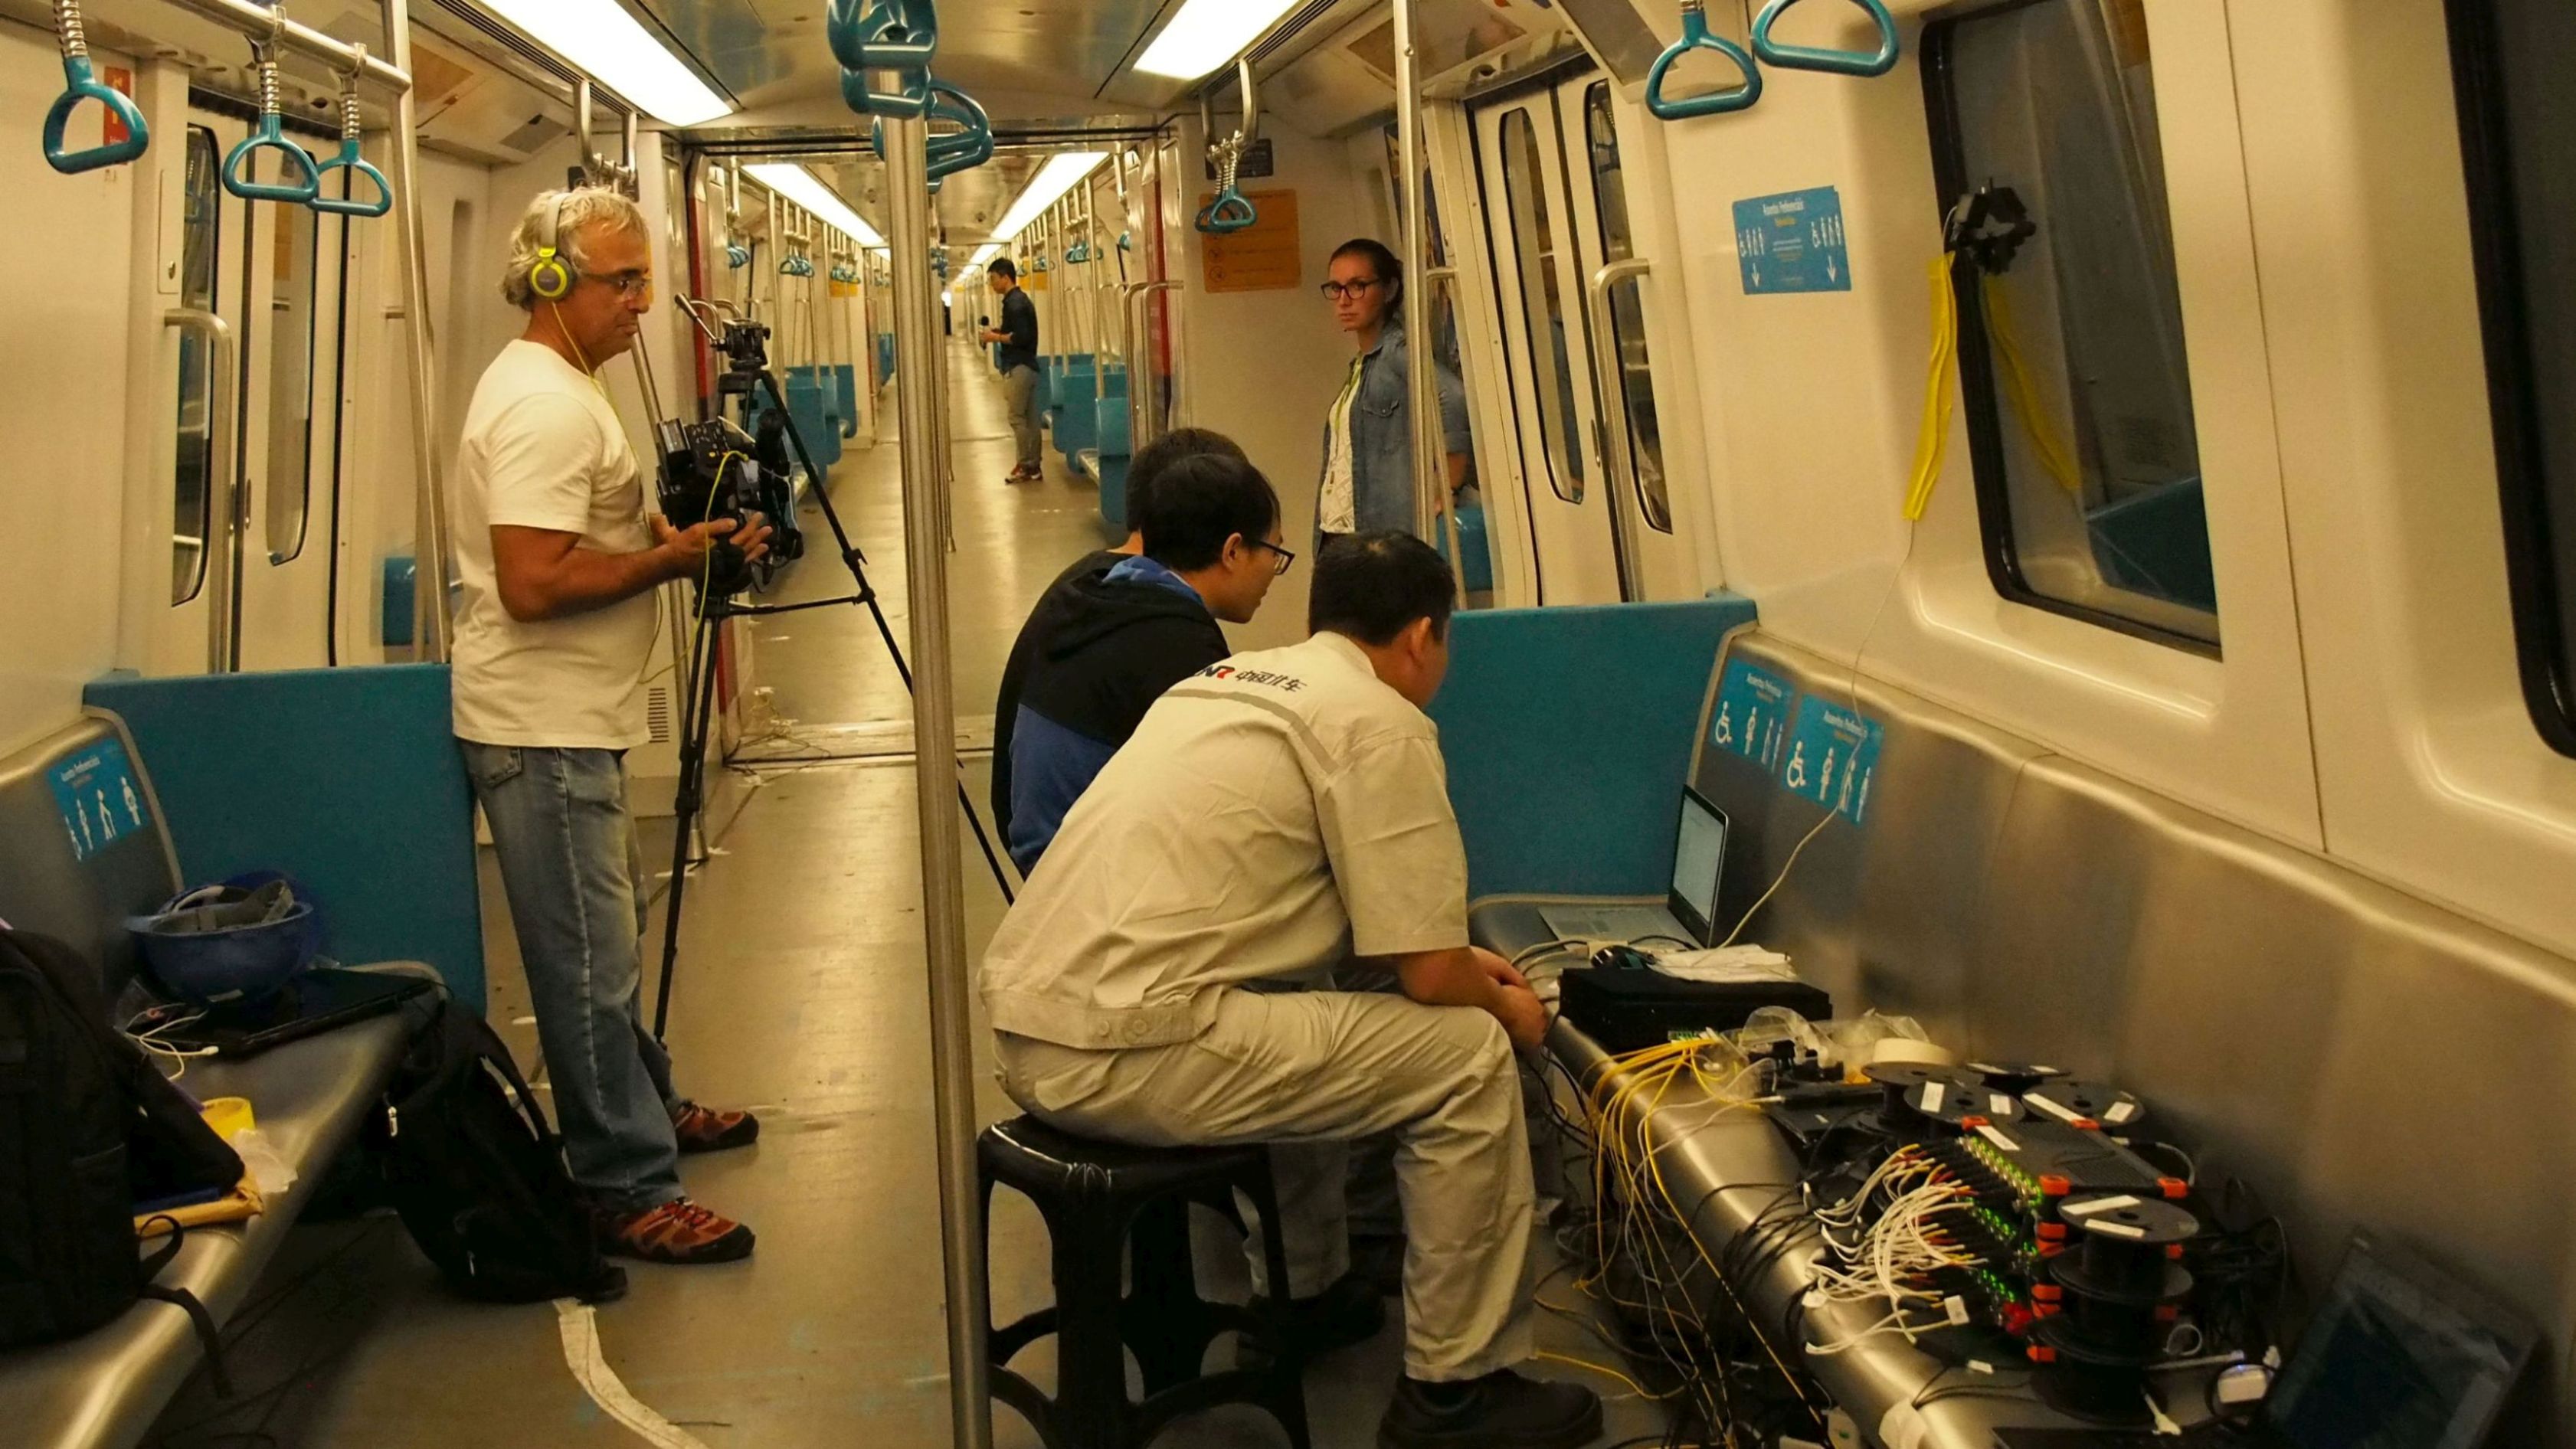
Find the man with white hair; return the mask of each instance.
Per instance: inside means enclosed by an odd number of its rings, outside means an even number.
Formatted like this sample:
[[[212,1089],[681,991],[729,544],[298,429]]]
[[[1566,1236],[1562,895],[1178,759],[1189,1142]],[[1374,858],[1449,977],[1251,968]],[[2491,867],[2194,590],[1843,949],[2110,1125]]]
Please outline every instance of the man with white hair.
[[[529,321],[484,372],[468,410],[459,461],[453,525],[462,591],[453,651],[453,726],[492,835],[525,969],[572,1177],[591,1199],[604,1249],[651,1261],[686,1264],[738,1260],[753,1251],[752,1230],[693,1203],[679,1185],[678,1154],[748,1145],[759,1134],[756,1118],[695,1105],[672,1088],[669,1057],[643,1024],[640,1007],[644,880],[626,799],[624,752],[648,740],[645,688],[658,621],[654,590],[667,581],[698,577],[718,547],[759,558],[769,531],[757,516],[678,529],[647,509],[643,475],[596,370],[632,346],[652,299],[650,230],[635,205],[612,191],[583,189],[539,195],[517,225],[501,292]]]

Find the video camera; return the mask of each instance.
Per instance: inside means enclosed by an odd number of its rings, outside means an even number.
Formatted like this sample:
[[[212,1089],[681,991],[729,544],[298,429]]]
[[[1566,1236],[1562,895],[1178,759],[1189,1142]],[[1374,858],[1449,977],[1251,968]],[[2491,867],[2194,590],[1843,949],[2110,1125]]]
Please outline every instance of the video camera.
[[[795,525],[791,465],[783,402],[766,366],[767,326],[744,321],[728,323],[717,345],[727,364],[717,383],[720,397],[742,397],[753,432],[720,415],[703,422],[668,421],[658,424],[660,510],[675,527],[685,528],[728,517],[740,524],[756,511],[771,525],[770,567],[802,555],[803,537]],[[741,591],[752,582],[752,571],[730,543],[720,544],[703,591],[719,599]]]

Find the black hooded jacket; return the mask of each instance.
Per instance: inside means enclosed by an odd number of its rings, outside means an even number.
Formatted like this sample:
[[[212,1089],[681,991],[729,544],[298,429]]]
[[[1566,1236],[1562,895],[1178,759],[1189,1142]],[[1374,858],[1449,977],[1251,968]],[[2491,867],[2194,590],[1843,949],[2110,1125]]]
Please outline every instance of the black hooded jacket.
[[[1077,798],[1170,686],[1225,658],[1231,650],[1216,620],[1197,596],[1147,580],[1109,580],[1105,570],[1075,573],[1048,591],[1023,627],[1007,664],[997,704],[993,804],[1008,849],[1024,873],[1032,869]]]

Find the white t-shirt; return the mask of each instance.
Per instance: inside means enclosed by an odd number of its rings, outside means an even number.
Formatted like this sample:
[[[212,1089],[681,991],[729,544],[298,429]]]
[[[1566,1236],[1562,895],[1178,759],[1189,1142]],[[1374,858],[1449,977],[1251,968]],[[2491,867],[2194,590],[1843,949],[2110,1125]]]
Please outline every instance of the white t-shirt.
[[[1343,958],[1459,948],[1468,944],[1464,845],[1448,798],[1436,727],[1422,712],[1377,678],[1359,647],[1327,632],[1290,648],[1239,654],[1168,690],[1076,804],[985,954],[978,983],[994,1028],[1082,1049],[1159,1045],[1190,1040],[1206,1029],[1225,987],[1255,980],[1302,977]]]
[[[653,547],[641,476],[627,436],[611,404],[589,378],[548,347],[522,339],[511,342],[483,373],[467,412],[452,513],[463,600],[453,645],[453,728],[460,738],[486,744],[565,748],[629,749],[648,740],[644,685],[658,608],[651,591],[601,609],[537,623],[512,620],[499,597],[489,528],[497,524],[581,534],[581,547],[605,553],[634,553]]]
[[[1367,353],[1354,357],[1349,375],[1328,414],[1327,457],[1319,502],[1318,531],[1327,534],[1346,534],[1356,531],[1355,462],[1351,414],[1363,377]]]

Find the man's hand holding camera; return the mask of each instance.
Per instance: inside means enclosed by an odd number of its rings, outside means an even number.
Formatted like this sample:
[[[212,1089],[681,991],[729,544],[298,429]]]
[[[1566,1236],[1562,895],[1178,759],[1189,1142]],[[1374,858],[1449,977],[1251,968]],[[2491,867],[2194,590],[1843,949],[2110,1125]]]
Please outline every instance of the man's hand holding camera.
[[[672,578],[697,578],[709,570],[709,554],[716,554],[715,571],[724,572],[729,561],[737,567],[753,564],[766,555],[772,530],[762,513],[752,512],[742,521],[722,517],[683,529],[675,527],[663,515],[651,515],[649,522],[657,541],[657,551],[666,556]],[[729,560],[721,550],[729,550],[736,557]]]

